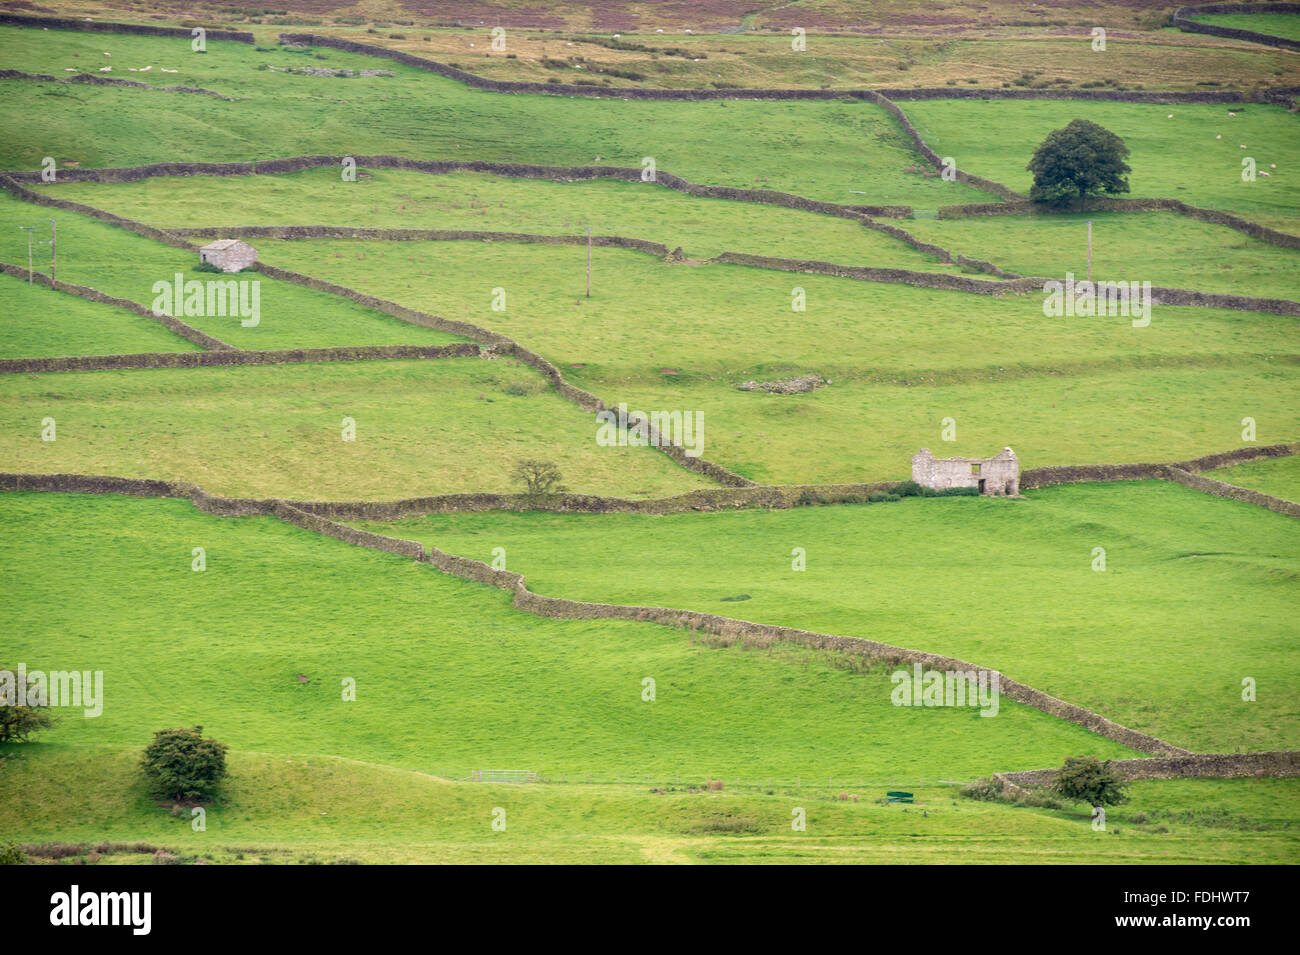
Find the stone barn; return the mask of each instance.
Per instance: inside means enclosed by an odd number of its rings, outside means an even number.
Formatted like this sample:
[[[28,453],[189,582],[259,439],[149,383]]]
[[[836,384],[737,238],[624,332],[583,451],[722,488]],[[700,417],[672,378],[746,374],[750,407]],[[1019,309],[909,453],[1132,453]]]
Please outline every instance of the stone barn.
[[[925,447],[912,458],[912,480],[923,486],[936,489],[959,487],[976,487],[982,495],[1019,495],[1019,465],[1017,457],[1010,447],[1006,447],[996,456],[986,459],[965,457],[936,458]]]
[[[238,239],[222,239],[203,246],[199,251],[201,262],[213,265],[228,273],[238,272],[257,263],[257,253],[254,247]]]

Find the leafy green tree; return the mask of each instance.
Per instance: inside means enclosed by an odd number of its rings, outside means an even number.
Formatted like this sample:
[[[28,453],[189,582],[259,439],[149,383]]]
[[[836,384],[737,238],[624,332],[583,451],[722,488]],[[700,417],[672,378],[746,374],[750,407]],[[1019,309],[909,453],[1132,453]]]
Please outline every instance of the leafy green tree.
[[[526,496],[534,498],[563,493],[568,489],[561,483],[562,476],[554,462],[533,459],[523,459],[518,462],[512,473],[516,480],[524,484]]]
[[[226,774],[225,754],[228,748],[226,744],[202,737],[202,726],[191,728],[180,728],[155,731],[154,739],[145,749],[141,766],[153,792],[162,797],[180,800],[193,800],[202,799],[212,795],[217,785]]]
[[[1066,799],[1085,802],[1094,807],[1126,803],[1129,797],[1122,791],[1124,781],[1109,761],[1102,763],[1095,756],[1069,757],[1051,786],[1056,793]]]
[[[1027,167],[1035,176],[1030,196],[1034,201],[1061,204],[1088,197],[1130,192],[1126,176],[1131,170],[1124,160],[1130,152],[1120,137],[1097,124],[1083,119],[1075,119],[1062,129],[1055,130],[1039,145]]]
[[[16,705],[16,696],[6,691],[0,691],[0,743],[19,742],[28,742],[31,734],[37,731],[51,727],[55,721],[47,706]],[[4,670],[12,676],[7,686],[12,690],[16,676],[13,670]],[[6,698],[10,700],[11,705],[5,703]]]

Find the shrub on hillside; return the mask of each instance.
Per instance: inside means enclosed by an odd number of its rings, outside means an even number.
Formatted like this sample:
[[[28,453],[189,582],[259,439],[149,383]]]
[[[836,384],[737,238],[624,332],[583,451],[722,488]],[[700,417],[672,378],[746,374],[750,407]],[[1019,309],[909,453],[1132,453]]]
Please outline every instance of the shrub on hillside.
[[[1066,799],[1085,802],[1092,806],[1116,805],[1129,801],[1123,790],[1124,781],[1109,761],[1101,763],[1095,756],[1069,757],[1052,784],[1052,790]]]
[[[562,476],[554,462],[532,459],[523,459],[518,461],[512,473],[514,478],[524,484],[526,497],[535,498],[564,493],[567,489],[562,483]]]
[[[155,794],[169,799],[194,800],[210,797],[226,774],[226,744],[202,737],[202,725],[189,728],[166,729],[155,732],[153,741],[146,747],[141,763],[141,768]]]

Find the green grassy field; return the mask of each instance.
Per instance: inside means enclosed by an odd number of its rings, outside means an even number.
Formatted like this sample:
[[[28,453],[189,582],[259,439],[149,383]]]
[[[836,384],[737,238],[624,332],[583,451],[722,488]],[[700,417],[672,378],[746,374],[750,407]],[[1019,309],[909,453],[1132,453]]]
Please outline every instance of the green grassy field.
[[[561,183],[466,173],[435,175],[393,170],[363,170],[358,182],[344,182],[336,169],[317,169],[282,175],[201,178],[193,177],[160,178],[125,184],[68,183],[49,190],[50,194],[95,206],[163,228],[256,225],[332,224],[378,228],[443,229],[582,235],[588,226],[597,235],[624,235],[682,248],[687,257],[703,258],[729,251],[919,270],[955,269],[892,238],[847,219],[745,202],[698,198],[648,184],[609,180]]]
[[[1286,216],[1292,222],[1300,221],[1300,193],[1294,176],[1300,167],[1300,144],[1296,117],[1280,107],[1253,103],[1218,105],[1194,104],[1169,105],[1098,102],[931,100],[903,104],[910,118],[926,142],[940,154],[954,156],[958,168],[993,179],[1026,194],[1033,178],[1025,168],[1037,145],[1051,132],[1077,117],[1092,120],[1121,137],[1132,152],[1127,161],[1133,170],[1128,177],[1132,197],[1171,197],[1195,205],[1251,215]],[[1255,158],[1257,169],[1272,174],[1248,183],[1241,179],[1243,157]]]
[[[972,257],[990,259],[1003,268],[1024,275],[1064,278],[1068,270],[1081,279],[1087,275],[1087,221],[1093,222],[1093,275],[1099,280],[1150,281],[1153,285],[1265,298],[1300,299],[1299,258],[1296,251],[1264,243],[1235,230],[1171,213],[1093,213],[1026,217],[999,216],[907,221],[904,226],[920,239]]]
[[[259,274],[218,275],[193,271],[199,253],[174,248],[80,214],[58,210],[58,279],[84,285],[152,308],[158,296],[153,287],[159,280],[174,285],[177,272],[186,280],[258,281],[260,313],[256,326],[244,327],[240,315],[179,316],[193,326],[239,348],[264,350],[303,347],[409,344],[438,345],[460,340],[443,332],[411,324],[354,303],[342,297],[267,278]],[[49,210],[0,194],[0,225],[11,227],[0,229],[0,261],[26,265],[26,237],[17,225],[36,225],[36,236],[47,235]],[[63,335],[50,337],[45,344],[20,345],[21,330],[16,327],[11,339],[18,347],[43,348],[39,355],[82,354],[85,349]],[[27,308],[26,300],[19,298],[13,282],[6,282],[2,299],[6,313]],[[179,346],[120,348],[124,351],[188,350],[188,342],[167,333]],[[48,250],[35,268],[49,274]]]
[[[994,718],[981,718],[977,708],[894,707],[886,669],[857,672],[833,666],[812,650],[777,646],[768,651],[715,648],[692,642],[686,631],[648,623],[546,620],[515,610],[505,592],[460,580],[398,556],[363,549],[266,518],[216,519],[187,502],[13,493],[2,495],[4,566],[12,568],[6,655],[35,669],[90,669],[104,672],[103,716],[88,719],[71,713],[40,739],[52,747],[134,747],[160,726],[197,722],[238,751],[343,757],[461,779],[477,768],[520,768],[572,780],[587,772],[612,783],[616,774],[664,783],[676,778],[836,777],[964,779],[998,770],[1053,766],[1072,754],[1133,755],[1122,747],[1079,727],[1005,700]],[[206,571],[191,570],[193,547],[206,548]],[[355,679],[356,701],[342,702],[342,679]],[[642,702],[642,680],[656,681],[656,700]]]
[[[391,499],[435,493],[520,490],[509,475],[518,459],[542,457],[556,462],[574,492],[658,497],[710,484],[653,449],[597,446],[594,419],[555,394],[537,372],[506,360],[468,359],[8,375],[0,379],[0,421],[8,436],[0,448],[0,470],[27,472],[77,472],[191,481],[214,493],[237,496],[325,499]],[[43,442],[40,422],[48,415],[57,421],[57,441]],[[355,420],[356,442],[340,439],[345,416]]]
[[[146,352],[176,352],[199,350],[196,346],[156,322],[114,306],[93,302],[48,289],[8,275],[0,275],[0,301],[3,311],[0,321],[0,357],[6,358]]]
[[[1295,748],[1300,739],[1293,615],[1300,550],[1290,519],[1244,503],[1226,501],[1163,482],[1128,482],[1037,490],[1022,500],[973,499],[907,500],[898,503],[657,517],[535,514],[450,514],[361,526],[486,561],[503,546],[509,569],[522,573],[537,593],[596,602],[677,607],[921,648],[1000,669],[1010,676],[1183,747],[1206,752]],[[1241,680],[1250,675],[1261,684],[1258,703],[1241,702]],[[791,571],[794,547],[806,549],[807,570]],[[1096,546],[1106,549],[1106,572],[1091,569]]]
[[[315,240],[264,245],[267,261],[505,333],[560,365],[566,376],[610,402],[627,401],[640,410],[696,409],[706,413],[706,456],[755,480],[780,484],[901,478],[908,458],[921,446],[936,446],[944,417],[958,421],[956,453],[982,453],[1012,442],[1027,465],[1178,459],[1226,449],[1240,442],[1240,417],[1253,415],[1274,441],[1290,440],[1296,432],[1293,318],[1190,308],[1157,308],[1148,328],[1133,328],[1129,318],[1044,318],[1039,295],[1001,298],[733,266],[678,266],[619,249],[595,251],[592,300],[582,297],[586,250],[532,246]],[[816,371],[833,383],[810,394],[783,397],[736,390],[736,384]],[[491,311],[491,288],[506,288],[506,312]],[[791,311],[791,289],[806,290],[806,312]]]
[[[1291,457],[1261,461],[1219,469],[1206,473],[1208,477],[1256,490],[1291,501],[1300,501],[1300,457]]]
[[[1107,833],[1093,833],[1082,809],[1034,810],[962,799],[949,786],[914,786],[916,805],[883,805],[883,788],[775,785],[770,791],[746,786],[710,793],[677,790],[652,795],[645,786],[581,785],[500,786],[451,783],[414,772],[338,758],[231,753],[231,776],[219,801],[207,807],[206,832],[192,832],[187,812],[176,817],[150,800],[134,771],[137,754],[129,749],[86,750],[36,744],[8,764],[16,796],[0,803],[0,832],[36,843],[120,842],[105,853],[75,852],[63,862],[151,863],[151,853],[121,851],[134,844],[166,849],[186,860],[231,864],[302,863],[654,863],[701,864],[881,863],[885,864],[1202,863],[1289,863],[1297,853],[1295,782],[1281,779],[1187,780],[1135,783],[1130,804],[1110,809]],[[791,831],[792,809],[806,810],[807,831]],[[506,810],[505,832],[490,829],[493,809]],[[835,798],[844,791],[861,797],[856,803]]]
[[[1195,21],[1211,25],[1243,30],[1300,41],[1300,16],[1280,13],[1276,14],[1263,13],[1259,14],[1206,14],[1193,17]]]
[[[150,864],[158,847],[189,863],[1291,863],[1300,857],[1300,803],[1294,778],[1138,782],[1098,834],[1082,804],[1034,808],[962,799],[959,784],[993,773],[1140,755],[1081,727],[1003,698],[993,719],[973,707],[895,707],[890,665],[783,643],[769,646],[644,622],[546,619],[514,609],[510,593],[264,517],[218,518],[179,500],[8,491],[0,495],[0,666],[103,672],[103,715],[68,709],[32,743],[0,745],[0,843],[47,844],[36,860]],[[597,247],[586,298],[586,248],[518,243],[253,239],[262,261],[512,337],[610,404],[703,414],[703,456],[763,484],[903,480],[916,449],[983,457],[1011,444],[1023,466],[1177,460],[1241,446],[1244,417],[1261,445],[1300,439],[1295,317],[1157,305],[1147,328],[1117,318],[1046,318],[1041,293],[996,297],[702,262],[724,250],[934,272],[958,270],[849,220],[611,180],[557,183],[462,173],[440,176],[365,168],[354,184],[327,168],[291,174],[44,185],[34,188],[165,228],[293,224],[632,236],[682,248],[687,262]],[[784,191],[840,203],[913,205],[917,237],[1027,275],[1086,271],[1084,218],[1093,219],[1097,276],[1264,297],[1300,298],[1293,252],[1181,216],[1147,214],[934,220],[936,207],[993,198],[930,170],[890,113],[863,99],[649,101],[487,93],[383,58],[278,46],[278,31],[306,28],[414,52],[496,78],[658,86],[1256,89],[1300,84],[1300,59],[1273,49],[1162,28],[1165,13],[1109,1],[1020,11],[1007,0],[956,0],[941,10],[902,0],[875,9],[837,0],[765,8],[552,4],[557,32],[510,27],[509,55],[489,51],[489,26],[423,27],[424,12],[383,0],[349,8],[286,0],[286,13],[217,6],[186,14],[256,32],[257,45],[164,38],[0,26],[0,68],[200,87],[224,95],[0,79],[0,169],[69,168],[343,154],[656,168],[701,183]],[[1290,517],[1160,481],[1054,486],[1013,499],[951,498],[667,516],[489,511],[357,524],[522,572],[533,592],[572,599],[674,607],[853,636],[960,657],[1198,753],[1300,749],[1300,675],[1294,612],[1300,548]],[[0,376],[0,471],[85,473],[189,481],[220,495],[345,500],[520,490],[510,471],[523,457],[554,460],[570,491],[644,499],[715,486],[653,449],[600,447],[592,418],[516,360],[461,358]],[[1170,196],[1300,234],[1298,119],[1281,107],[956,99],[901,102],[927,142],[962,169],[1028,192],[1027,161],[1046,133],[1084,116],[1118,133],[1132,150],[1132,196]],[[0,261],[26,264],[26,226],[58,221],[58,278],[151,306],[156,281],[232,279],[259,282],[261,318],[181,316],[241,349],[450,343],[455,337],[259,274],[194,274],[198,254],[0,192]],[[136,315],[0,276],[0,357],[194,350],[187,341]],[[148,796],[136,765],[154,730],[184,723],[230,744],[230,773],[196,833],[185,810]],[[1300,456],[1217,470],[1209,476],[1300,500]],[[143,20],[124,0],[53,0],[64,16]],[[737,387],[815,372],[826,384],[788,397]],[[535,786],[471,784],[474,769],[535,771]],[[429,16],[478,23],[484,10],[451,0]],[[346,78],[280,71],[319,67],[387,72]],[[1110,53],[1089,52],[1088,25],[1110,27]],[[790,51],[789,24],[808,27],[808,52]],[[896,786],[917,792],[912,806],[883,801]],[[1269,175],[1242,182],[1243,156]],[[610,48],[617,31],[649,49]]]
[[[205,56],[187,54],[188,43],[143,37],[105,36],[49,31],[33,42],[31,31],[0,26],[0,59],[11,68],[61,75],[66,68],[98,69],[111,51],[115,62],[179,69],[165,82],[199,86],[241,99],[230,103],[208,96],[6,80],[0,118],[16,134],[0,145],[0,167],[37,169],[44,155],[89,166],[128,165],[159,160],[249,160],[318,153],[386,153],[424,158],[458,158],[570,165],[602,163],[640,168],[643,157],[653,157],[659,169],[697,182],[787,191],[837,202],[935,205],[987,199],[986,193],[904,170],[921,162],[898,123],[881,108],[861,100],[788,102],[651,102],[475,92],[456,82],[393,62],[328,50],[311,55],[212,41]],[[392,70],[396,75],[344,79],[295,75],[257,69],[266,65]],[[19,118],[41,114],[39,133]],[[86,136],[88,116],[97,135]]]

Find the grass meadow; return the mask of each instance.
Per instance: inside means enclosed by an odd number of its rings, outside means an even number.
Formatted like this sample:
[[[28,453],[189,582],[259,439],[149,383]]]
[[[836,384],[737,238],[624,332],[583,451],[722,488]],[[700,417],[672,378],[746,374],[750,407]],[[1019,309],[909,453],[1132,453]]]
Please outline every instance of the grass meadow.
[[[1064,278],[1069,271],[1082,280],[1087,274],[1087,221],[1093,222],[1093,276],[1100,281],[1151,281],[1152,285],[1264,298],[1300,299],[1300,283],[1296,274],[1300,261],[1296,251],[1262,242],[1233,229],[1171,213],[1103,213],[1021,216],[999,216],[907,221],[903,225],[918,238],[972,257],[990,259],[1004,269],[1024,275]]]
[[[116,62],[178,69],[165,82],[207,88],[239,100],[118,88],[6,80],[0,118],[15,135],[0,144],[0,168],[35,169],[46,155],[85,166],[132,165],[160,160],[256,160],[317,153],[390,154],[427,158],[496,160],[565,165],[607,164],[636,167],[649,155],[659,169],[697,182],[784,191],[842,203],[935,205],[986,199],[985,193],[923,173],[911,143],[895,119],[878,106],[863,100],[664,102],[500,94],[469,90],[463,84],[393,62],[330,49],[301,53],[212,40],[205,55],[189,54],[189,41],[48,31],[37,44],[23,28],[0,27],[0,59],[15,69],[58,75],[68,68],[97,71],[110,51]],[[339,78],[296,75],[260,69],[266,65],[392,70],[393,76]],[[38,132],[19,118],[35,114],[43,117]],[[92,117],[94,135],[87,136],[86,117]]]
[[[0,275],[0,303],[4,304],[0,318],[0,358],[20,358],[59,355],[85,355],[148,352],[176,352],[200,349],[155,321],[114,306],[85,300],[7,275]]]
[[[386,169],[360,170],[357,182],[344,182],[337,170],[320,168],[287,174],[205,178],[191,177],[159,178],[119,184],[76,182],[55,186],[48,193],[104,209],[163,228],[254,225],[351,224],[362,222],[374,228],[435,229],[541,233],[549,235],[582,235],[588,226],[597,235],[623,235],[680,247],[688,258],[705,258],[727,251],[916,270],[952,271],[956,268],[852,220],[754,203],[694,197],[649,184],[610,179],[572,182],[525,180],[469,172],[441,175]]]
[[[1133,328],[1130,318],[1045,318],[1039,295],[993,297],[734,266],[671,265],[622,249],[595,250],[592,299],[584,298],[585,248],[313,239],[264,245],[268,261],[507,334],[556,363],[568,378],[612,403],[624,400],[640,410],[693,409],[706,413],[706,456],[752,479],[770,483],[851,482],[905,477],[907,459],[921,446],[937,447],[944,417],[958,422],[953,453],[974,454],[1013,443],[1027,465],[1181,459],[1238,445],[1242,416],[1254,416],[1274,442],[1297,433],[1294,363],[1296,319],[1288,317],[1183,307],[1156,308],[1149,327]],[[813,371],[832,383],[803,396],[781,396],[736,390],[746,380],[768,381]],[[506,311],[492,312],[492,288],[506,288]],[[806,311],[792,311],[792,289],[805,291]]]
[[[165,847],[185,860],[228,864],[409,863],[924,864],[1191,864],[1288,863],[1297,849],[1294,781],[1277,779],[1179,780],[1134,783],[1131,803],[1109,810],[1107,833],[1094,833],[1084,809],[1032,810],[959,798],[953,786],[908,784],[917,795],[912,807],[883,802],[884,788],[815,784],[728,787],[712,794],[669,784],[662,793],[631,784],[500,786],[455,783],[413,771],[331,756],[231,753],[231,775],[221,799],[207,807],[207,832],[193,833],[187,815],[176,816],[147,797],[135,772],[136,752],[125,748],[73,749],[38,743],[7,768],[15,782],[15,798],[0,802],[0,831],[14,827],[69,854],[62,860],[146,864],[153,856],[129,849]],[[806,810],[807,831],[792,832],[790,822],[795,806]],[[506,809],[506,831],[490,829],[493,808]],[[836,798],[842,793],[860,796],[858,802]]]
[[[594,419],[554,393],[539,373],[505,359],[470,358],[231,367],[24,374],[0,377],[0,425],[8,436],[0,449],[0,470],[22,472],[72,472],[190,481],[217,495],[306,499],[391,499],[449,492],[519,491],[510,474],[518,459],[542,457],[555,461],[574,492],[645,497],[668,496],[708,484],[655,449],[597,446]],[[57,441],[43,442],[41,421],[48,415],[57,421]],[[341,439],[345,417],[355,421],[356,441]]]
[[[1208,477],[1256,490],[1291,501],[1300,501],[1300,459],[1294,456],[1248,463],[1207,472]]]
[[[186,280],[258,281],[260,313],[256,326],[244,326],[239,314],[199,317],[178,315],[190,324],[238,348],[257,350],[354,345],[438,345],[460,340],[439,330],[416,326],[335,295],[268,278],[261,274],[217,275],[192,271],[198,263],[198,253],[175,248],[83,215],[57,210],[58,236],[57,279],[86,286],[152,308],[158,296],[153,287],[161,281],[173,286],[177,272]],[[35,237],[48,236],[48,210],[0,193],[0,261],[25,266],[27,262],[26,237],[18,225],[36,226]],[[22,315],[14,320],[24,326],[41,322],[39,307],[33,315],[34,300],[18,298],[12,282],[6,282],[5,311]],[[189,342],[167,331],[167,339],[155,339],[155,347],[122,348],[118,351],[190,351]],[[64,335],[51,336],[42,355],[85,354]],[[49,274],[48,250],[34,254],[35,268]],[[114,326],[127,324],[124,318],[114,318]],[[66,350],[50,351],[62,340]]]
[[[1140,104],[1096,101],[933,100],[905,103],[906,113],[927,143],[941,155],[953,156],[959,169],[985,176],[1027,195],[1033,179],[1026,167],[1037,145],[1054,129],[1063,128],[1072,118],[1090,119],[1121,137],[1130,150],[1128,179],[1132,197],[1172,197],[1194,205],[1233,212],[1291,232],[1300,232],[1300,194],[1295,178],[1300,170],[1300,138],[1297,134],[1297,118],[1282,107],[1262,104]],[[1246,183],[1242,178],[1242,158],[1250,156],[1268,176]]]
[[[7,615],[15,627],[5,653],[35,669],[87,668],[104,672],[104,715],[88,719],[72,713],[40,739],[52,749],[136,747],[158,726],[198,723],[240,752],[347,758],[461,779],[475,768],[526,768],[552,777],[642,780],[772,778],[966,779],[998,770],[1057,765],[1069,754],[1132,755],[1125,748],[1079,727],[1004,700],[995,718],[980,718],[978,708],[895,708],[886,670],[854,672],[813,651],[783,646],[757,652],[696,644],[684,630],[643,622],[546,620],[514,609],[506,592],[453,577],[399,556],[360,548],[267,518],[219,518],[201,513],[187,501],[12,493],[0,499],[5,532],[0,542],[12,584]],[[206,571],[191,570],[193,547],[206,551]],[[356,680],[356,701],[342,701],[342,679]],[[657,683],[654,703],[641,701],[646,676]]]
[[[1293,615],[1300,550],[1290,519],[1251,505],[1219,499],[1164,482],[1122,482],[1029,491],[1024,499],[908,499],[895,503],[655,517],[536,514],[445,514],[360,526],[487,561],[495,547],[505,547],[508,568],[524,574],[537,593],[595,602],[676,607],[919,648],[998,668],[1009,676],[1196,752],[1223,752],[1295,748],[1300,739]],[[1259,701],[1241,702],[1241,679],[1251,675],[1260,683]],[[806,571],[792,571],[792,549],[806,550]],[[1105,572],[1093,571],[1097,547],[1105,549]]]

